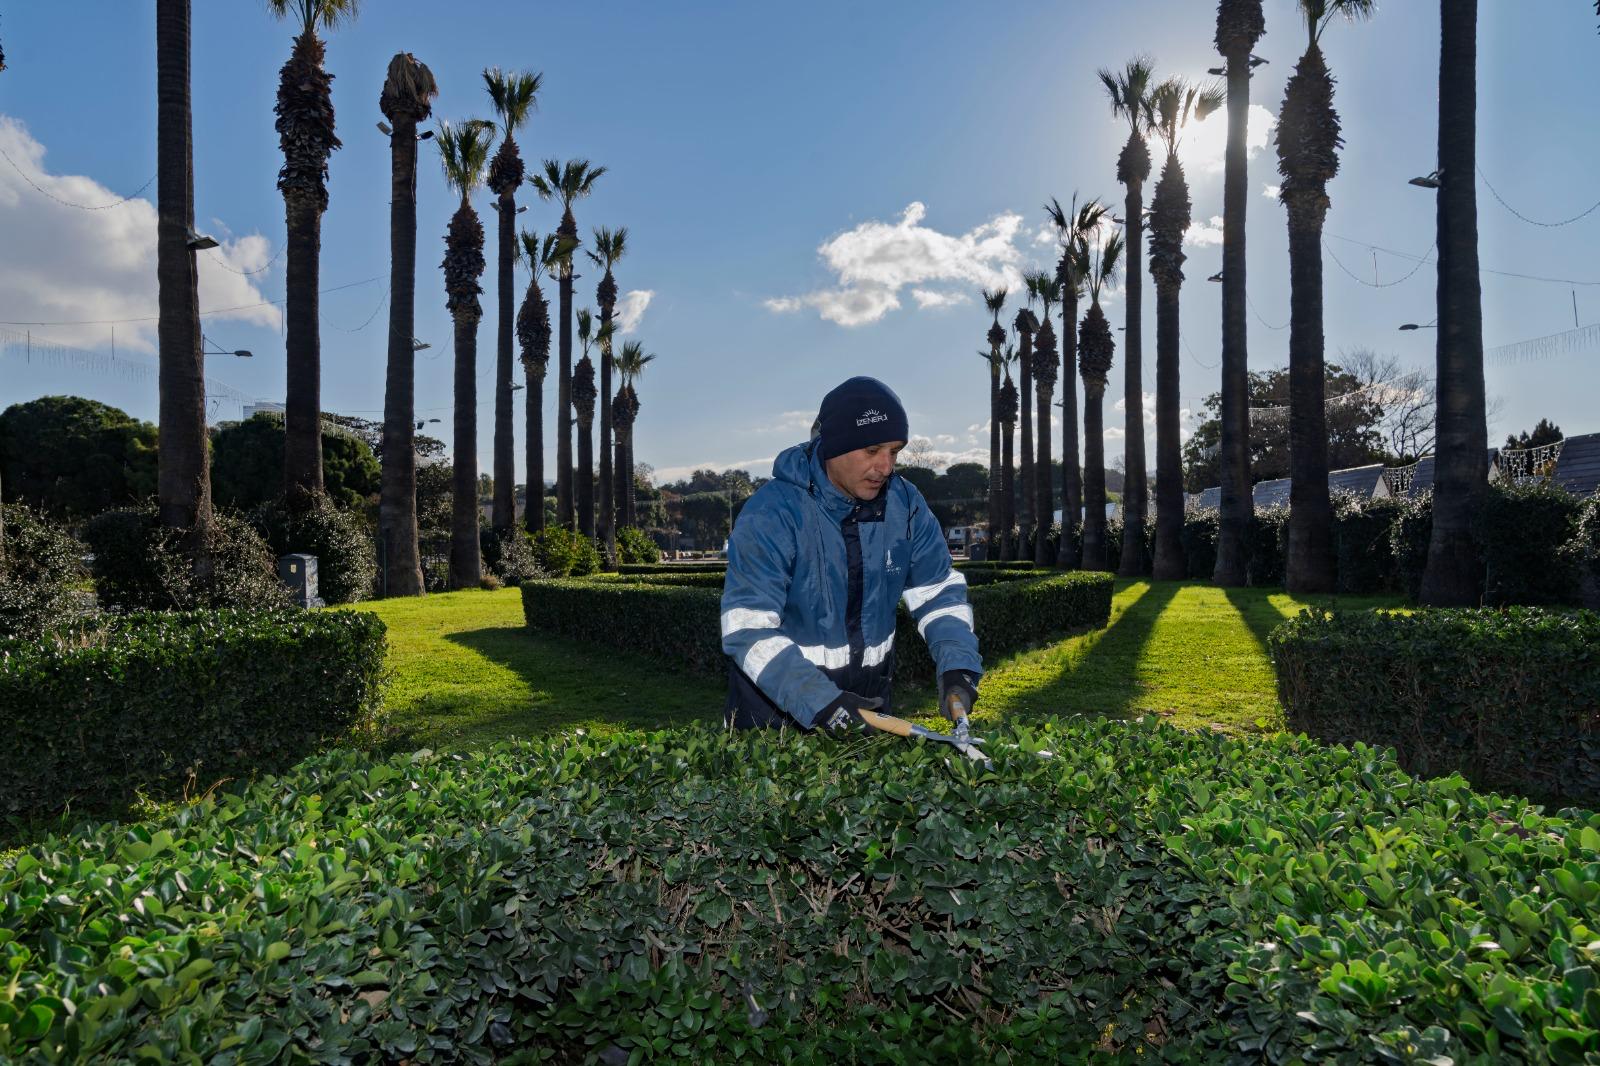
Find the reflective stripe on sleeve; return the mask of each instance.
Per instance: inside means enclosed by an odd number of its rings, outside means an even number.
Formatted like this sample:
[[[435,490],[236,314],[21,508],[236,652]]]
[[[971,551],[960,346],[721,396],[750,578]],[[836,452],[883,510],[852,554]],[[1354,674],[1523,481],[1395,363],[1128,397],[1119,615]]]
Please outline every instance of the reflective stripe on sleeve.
[[[904,602],[913,613],[947,589],[958,585],[966,586],[966,577],[959,571],[952,569],[947,577],[938,582],[928,585],[905,589],[903,595]]]
[[[744,630],[767,629],[777,629],[781,622],[779,612],[744,608],[731,608],[721,614],[721,630],[723,638]]]
[[[943,617],[958,617],[971,629],[973,625],[973,615],[970,605],[962,604],[944,607],[930,612],[918,621],[918,631],[926,639],[927,628],[934,621]]]

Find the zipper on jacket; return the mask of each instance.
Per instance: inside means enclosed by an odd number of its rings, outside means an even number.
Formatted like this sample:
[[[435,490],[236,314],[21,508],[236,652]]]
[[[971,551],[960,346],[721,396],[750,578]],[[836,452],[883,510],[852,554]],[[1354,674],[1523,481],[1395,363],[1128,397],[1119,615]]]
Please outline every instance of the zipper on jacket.
[[[851,667],[858,668],[862,666],[864,654],[864,639],[861,620],[864,594],[862,558],[858,517],[860,506],[859,502],[840,525],[847,551],[847,602],[846,623]]]

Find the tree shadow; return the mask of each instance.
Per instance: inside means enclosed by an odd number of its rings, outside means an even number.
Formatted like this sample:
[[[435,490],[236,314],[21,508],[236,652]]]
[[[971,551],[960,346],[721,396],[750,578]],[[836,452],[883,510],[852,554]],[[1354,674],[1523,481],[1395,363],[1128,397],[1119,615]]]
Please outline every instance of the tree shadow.
[[[1047,682],[1013,698],[1007,715],[1027,718],[1069,713],[1100,714],[1109,717],[1129,717],[1144,710],[1141,701],[1148,687],[1139,677],[1140,655],[1149,642],[1159,618],[1183,588],[1184,582],[1139,582],[1146,586],[1107,628],[1075,647],[1061,645],[1055,653],[1060,657],[1060,668]]]
[[[1287,616],[1271,602],[1271,595],[1283,593],[1282,588],[1229,588],[1223,589],[1224,596],[1264,652],[1269,650],[1269,637],[1276,628],[1301,609],[1299,605]],[[1313,602],[1331,601],[1331,597],[1312,597]]]

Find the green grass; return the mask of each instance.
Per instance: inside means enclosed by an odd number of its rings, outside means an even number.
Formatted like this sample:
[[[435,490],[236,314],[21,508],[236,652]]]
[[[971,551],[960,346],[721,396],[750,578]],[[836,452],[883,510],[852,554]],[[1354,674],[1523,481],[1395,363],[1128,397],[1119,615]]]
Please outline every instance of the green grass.
[[[523,625],[519,591],[506,589],[493,592],[471,591],[362,604],[389,624],[394,678],[387,698],[400,745],[462,751],[513,737],[571,728],[607,731],[619,728],[659,727],[720,718],[725,687],[723,679],[694,675],[626,652],[529,634]],[[1196,583],[1118,581],[1109,627],[989,664],[976,718],[1084,713],[1126,718],[1152,712],[1186,728],[1216,727],[1230,731],[1277,729],[1282,722],[1265,641],[1272,628],[1310,602],[1365,609],[1399,604],[1393,597],[1316,597],[1300,601],[1274,589],[1222,590]],[[897,693],[897,710],[910,718],[934,714],[934,692],[908,689]]]

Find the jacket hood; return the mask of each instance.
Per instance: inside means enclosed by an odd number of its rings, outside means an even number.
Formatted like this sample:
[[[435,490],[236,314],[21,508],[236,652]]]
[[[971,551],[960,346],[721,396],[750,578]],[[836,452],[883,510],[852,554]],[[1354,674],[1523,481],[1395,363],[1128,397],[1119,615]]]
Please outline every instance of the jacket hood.
[[[774,461],[773,478],[796,486],[812,497],[833,520],[842,520],[858,502],[837,488],[828,477],[816,440],[786,448]],[[891,477],[875,502],[884,502],[895,479]]]

